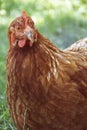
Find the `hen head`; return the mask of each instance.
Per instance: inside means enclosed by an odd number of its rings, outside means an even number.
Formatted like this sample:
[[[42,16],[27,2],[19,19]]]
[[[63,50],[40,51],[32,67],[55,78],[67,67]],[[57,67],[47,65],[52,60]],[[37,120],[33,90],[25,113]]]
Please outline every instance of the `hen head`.
[[[10,25],[8,31],[8,36],[10,44],[10,45],[17,46],[21,47],[21,48],[25,46],[27,44],[30,46],[32,46],[34,42],[38,41],[37,40],[37,36],[36,29],[35,29],[33,20],[28,16],[27,15],[25,11],[23,11],[22,14],[22,16],[15,19]]]

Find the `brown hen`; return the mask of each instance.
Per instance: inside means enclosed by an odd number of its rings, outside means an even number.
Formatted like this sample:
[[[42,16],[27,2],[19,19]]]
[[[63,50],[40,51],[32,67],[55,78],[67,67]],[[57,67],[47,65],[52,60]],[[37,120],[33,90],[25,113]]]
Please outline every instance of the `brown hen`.
[[[57,48],[51,41],[47,39],[37,31],[31,18],[27,16],[24,11],[21,16],[15,19],[10,25],[8,31],[9,44],[9,48],[7,56],[7,100],[10,113],[13,120],[18,130],[87,130],[87,45],[84,51],[86,53],[81,53],[78,51],[65,50],[63,51]]]

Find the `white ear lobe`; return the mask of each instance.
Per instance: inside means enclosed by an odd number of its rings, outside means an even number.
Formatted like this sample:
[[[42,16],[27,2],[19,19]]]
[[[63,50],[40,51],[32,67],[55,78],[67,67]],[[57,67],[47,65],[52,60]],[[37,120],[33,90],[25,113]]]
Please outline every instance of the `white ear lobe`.
[[[14,32],[14,27],[10,27],[10,31],[13,32]]]

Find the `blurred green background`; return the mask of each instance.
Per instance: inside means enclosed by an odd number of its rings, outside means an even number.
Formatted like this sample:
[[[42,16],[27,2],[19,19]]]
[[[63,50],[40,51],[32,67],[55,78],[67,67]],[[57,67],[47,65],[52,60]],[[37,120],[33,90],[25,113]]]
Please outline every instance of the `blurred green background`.
[[[36,26],[40,32],[56,44],[59,48],[63,49],[65,48],[76,41],[87,36],[87,0],[0,0],[0,130],[16,130],[10,118],[7,107],[6,100],[6,56],[8,45],[7,32],[8,26],[12,20],[16,17],[21,15],[22,10],[26,10],[29,15],[30,15],[35,22]]]

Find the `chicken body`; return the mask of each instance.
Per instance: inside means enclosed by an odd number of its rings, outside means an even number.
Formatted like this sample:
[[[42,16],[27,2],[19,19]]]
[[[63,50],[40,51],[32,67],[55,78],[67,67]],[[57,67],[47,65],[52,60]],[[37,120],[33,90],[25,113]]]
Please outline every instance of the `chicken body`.
[[[21,48],[18,46],[14,46],[10,45],[8,52],[7,59],[7,100],[10,113],[13,120],[18,130],[86,130],[87,128],[87,48],[85,51],[86,53],[73,52],[69,51],[62,51],[60,50],[52,44],[49,40],[44,37],[37,31],[37,41],[34,42],[32,47],[31,47],[26,44],[25,46]],[[31,41],[27,41],[27,43],[30,42]]]
[[[76,42],[64,50],[67,51],[72,51],[81,53],[87,53],[87,38],[83,38],[85,39],[82,39]],[[87,55],[87,54],[86,54],[86,55]]]

